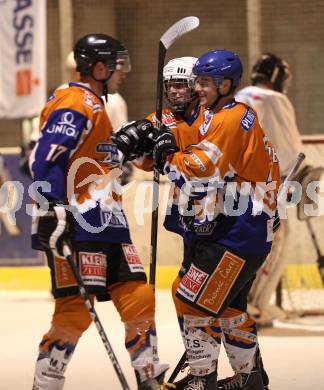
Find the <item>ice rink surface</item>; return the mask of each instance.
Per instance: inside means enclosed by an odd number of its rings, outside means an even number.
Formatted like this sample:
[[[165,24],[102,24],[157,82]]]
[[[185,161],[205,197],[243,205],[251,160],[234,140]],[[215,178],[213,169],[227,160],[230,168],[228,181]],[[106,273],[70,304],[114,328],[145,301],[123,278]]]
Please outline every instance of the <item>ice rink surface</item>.
[[[30,390],[32,385],[32,379],[38,344],[43,334],[48,330],[53,307],[53,303],[49,294],[43,293],[17,292],[10,292],[1,291],[0,296],[0,310],[1,314],[0,331],[0,390]],[[324,390],[324,339],[323,332],[310,334],[301,336],[291,335],[287,331],[282,334],[278,332],[261,332],[260,343],[264,363],[270,377],[270,390]],[[64,390],[119,390],[121,387],[100,338],[93,324],[81,339],[66,373],[66,382]],[[165,290],[157,291],[157,329],[158,333],[160,358],[174,367],[183,352],[183,347],[177,325],[175,312],[173,307],[170,293]],[[132,390],[136,390],[135,378],[129,363],[129,358],[124,346],[124,329],[116,311],[110,302],[96,304],[96,308],[111,343],[123,369]],[[223,349],[219,361],[219,377],[231,375],[231,369],[228,364]]]

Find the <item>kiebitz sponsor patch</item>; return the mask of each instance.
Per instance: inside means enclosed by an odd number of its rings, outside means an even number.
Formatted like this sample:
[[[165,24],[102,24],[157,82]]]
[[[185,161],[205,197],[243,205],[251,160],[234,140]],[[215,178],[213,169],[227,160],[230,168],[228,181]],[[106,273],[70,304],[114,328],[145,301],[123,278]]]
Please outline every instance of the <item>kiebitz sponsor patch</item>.
[[[122,244],[122,248],[127,262],[129,266],[131,272],[145,272],[144,267],[137,253],[136,249],[134,245],[126,244]]]
[[[106,270],[107,266],[106,255],[101,253],[96,253],[80,252],[79,255],[80,273],[82,277],[85,284],[87,285],[106,286]]]

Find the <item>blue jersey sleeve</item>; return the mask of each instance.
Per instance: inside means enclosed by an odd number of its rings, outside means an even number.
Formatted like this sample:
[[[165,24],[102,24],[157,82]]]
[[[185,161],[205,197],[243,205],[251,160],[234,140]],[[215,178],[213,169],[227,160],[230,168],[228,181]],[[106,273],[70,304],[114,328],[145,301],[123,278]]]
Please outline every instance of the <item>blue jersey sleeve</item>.
[[[35,147],[33,155],[33,161],[30,162],[34,181],[47,181],[50,185],[50,192],[40,192],[43,196],[49,200],[59,200],[63,201],[66,195],[65,186],[67,174],[67,169],[70,155],[72,150],[76,148],[83,132],[87,126],[87,117],[76,111],[69,109],[58,109],[51,113],[42,130],[42,134]]]

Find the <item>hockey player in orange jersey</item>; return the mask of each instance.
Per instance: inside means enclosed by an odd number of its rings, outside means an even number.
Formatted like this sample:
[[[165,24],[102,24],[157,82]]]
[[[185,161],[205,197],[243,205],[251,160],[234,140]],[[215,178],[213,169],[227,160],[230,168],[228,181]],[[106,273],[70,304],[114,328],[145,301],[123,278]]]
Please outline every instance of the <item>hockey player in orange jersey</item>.
[[[156,137],[153,155],[156,167],[170,178],[188,199],[189,212],[182,218],[186,253],[179,275],[173,286],[173,292],[176,309],[183,328],[183,335],[192,377],[183,389],[230,389],[263,390],[267,385],[267,378],[262,378],[255,323],[246,313],[247,296],[256,272],[270,251],[276,210],[276,195],[280,182],[278,161],[271,143],[264,133],[253,110],[246,105],[235,102],[233,94],[241,79],[242,65],[236,53],[223,50],[216,50],[201,56],[194,67],[194,72],[197,76],[195,89],[199,96],[200,102],[207,110],[202,110],[204,118],[199,127],[199,142],[183,151],[175,151],[178,145],[171,131],[163,131]],[[217,383],[217,363],[221,340],[223,341],[231,364],[235,372],[235,376]]]
[[[167,105],[162,111],[162,122],[165,130],[171,131],[176,141],[176,149],[184,152],[190,146],[199,142],[200,135],[198,129],[198,125],[202,120],[202,114],[199,105],[198,98],[194,90],[194,77],[192,70],[197,58],[188,56],[170,60],[164,67],[163,72],[163,77],[165,97]],[[182,235],[182,230],[179,218],[177,203],[177,199],[179,195],[179,190],[176,186],[172,186],[170,191],[169,202],[169,208],[166,213],[166,218],[164,224],[166,229]],[[148,146],[148,154],[140,157],[134,160],[134,164],[139,168],[148,171],[153,170],[152,151],[153,143],[150,150]],[[156,126],[156,113],[154,112],[146,117]]]
[[[140,154],[139,148],[152,130],[152,124],[147,121],[135,122],[111,138],[112,127],[101,96],[116,92],[130,69],[128,52],[120,42],[104,34],[91,34],[79,39],[74,48],[74,55],[81,78],[81,83],[70,83],[68,88],[56,90],[43,110],[40,119],[41,135],[31,155],[30,165],[34,180],[43,182],[38,194],[38,208],[46,210],[34,219],[33,230],[33,248],[45,250],[51,272],[52,290],[55,300],[55,309],[50,330],[44,335],[40,344],[33,385],[34,390],[59,390],[63,388],[65,378],[64,374],[80,336],[90,325],[91,317],[78,291],[78,287],[63,254],[63,242],[70,242],[81,275],[92,299],[105,300],[111,299],[117,309],[124,324],[126,336],[125,343],[137,378],[138,389],[144,390],[168,388],[162,383],[168,365],[159,363],[154,316],[155,310],[154,293],[147,284],[144,268],[131,241],[127,221],[121,206],[121,196],[118,190],[118,181],[113,180],[120,172],[120,165]]]

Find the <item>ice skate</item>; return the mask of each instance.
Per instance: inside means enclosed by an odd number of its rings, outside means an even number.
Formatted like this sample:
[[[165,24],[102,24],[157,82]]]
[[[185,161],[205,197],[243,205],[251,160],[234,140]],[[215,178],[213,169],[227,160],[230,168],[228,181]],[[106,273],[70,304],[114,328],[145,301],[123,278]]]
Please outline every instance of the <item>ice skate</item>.
[[[204,376],[192,376],[192,377],[185,386],[181,388],[185,390],[216,390],[218,389],[217,384],[217,376],[215,372],[212,373]],[[176,387],[176,389],[180,388],[182,387],[180,387]]]
[[[268,386],[263,384],[262,375],[260,370],[255,369],[248,373],[238,373],[233,376],[219,381],[218,384],[218,390],[268,390]]]
[[[165,371],[161,374],[154,378],[150,378],[141,383],[139,383],[137,372],[135,371],[138,384],[138,390],[166,390],[177,389],[176,385],[174,384],[164,382]]]
[[[193,376],[189,371],[188,374],[181,379],[175,382],[174,381],[174,386],[175,384],[177,390],[182,390],[188,385],[189,381],[193,379]]]

